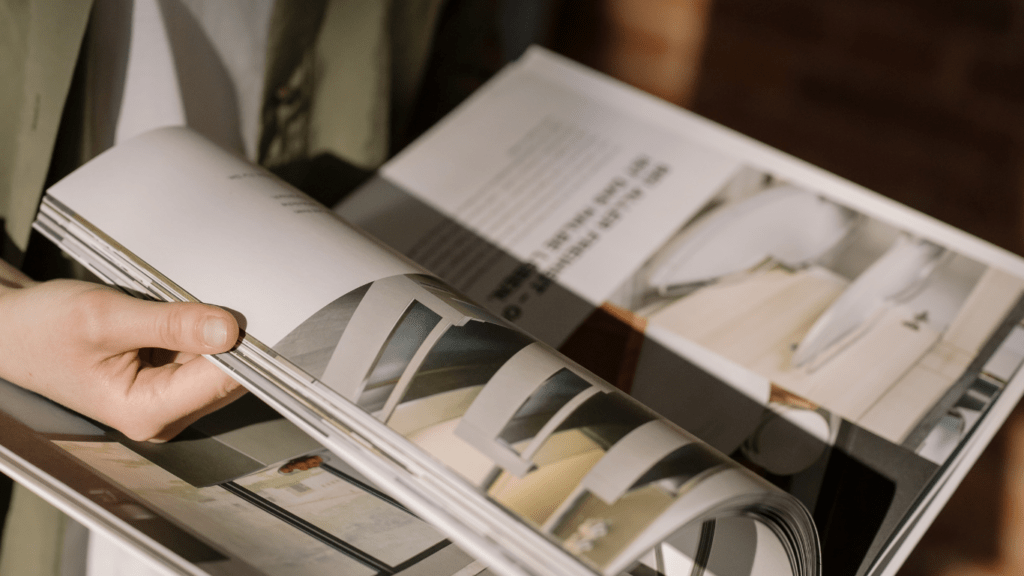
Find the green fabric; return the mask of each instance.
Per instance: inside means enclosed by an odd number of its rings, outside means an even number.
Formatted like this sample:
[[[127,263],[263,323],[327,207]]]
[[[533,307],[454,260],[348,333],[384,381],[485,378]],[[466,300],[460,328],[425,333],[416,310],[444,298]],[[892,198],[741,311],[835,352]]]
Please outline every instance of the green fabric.
[[[278,166],[323,155],[331,155],[359,168],[374,169],[390,155],[389,131],[395,116],[401,123],[410,114],[426,68],[434,35],[434,27],[446,0],[319,0],[297,9],[295,4],[278,3],[271,26],[259,160],[267,166]]]
[[[0,89],[0,176],[0,215],[6,219],[8,233],[19,249],[25,249],[46,176],[62,112],[91,8],[91,0],[69,0],[56,7],[48,3],[29,0],[0,0]]]
[[[68,520],[66,516],[51,505],[21,485],[15,485],[3,533],[2,548],[0,555],[0,573],[4,576],[60,576],[63,540]]]
[[[359,167],[370,168],[381,164],[388,155],[388,118],[390,106],[390,45],[388,41],[388,18],[391,2],[386,0],[332,0],[327,6],[318,40],[314,48],[316,56],[316,91],[312,98],[310,112],[309,154],[332,153]]]
[[[314,85],[312,48],[318,37],[327,0],[310,0],[302,4],[302,10],[292,9],[294,5],[286,2],[276,2],[272,13],[268,36],[263,101],[260,123],[260,133],[257,157],[259,163],[269,167],[276,167],[307,158],[308,108]]]
[[[389,127],[394,121],[403,126],[414,106],[433,42],[436,23],[446,0],[320,0],[307,3],[280,2],[275,6],[270,37],[264,123],[277,112],[300,120],[268,134],[260,156],[269,166],[328,153],[361,168],[374,169],[389,155]],[[0,0],[0,78],[0,106],[6,112],[0,116],[0,213],[17,248],[25,250],[56,139],[57,131],[92,4],[91,0],[67,0],[58,11],[33,0]],[[298,110],[289,110],[279,97],[299,94]]]

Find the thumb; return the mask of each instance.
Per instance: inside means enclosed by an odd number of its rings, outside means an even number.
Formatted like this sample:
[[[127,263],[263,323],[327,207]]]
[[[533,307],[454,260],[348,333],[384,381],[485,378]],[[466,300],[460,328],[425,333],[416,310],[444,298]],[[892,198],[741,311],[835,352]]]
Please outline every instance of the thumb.
[[[168,350],[200,354],[210,354],[224,352],[236,345],[239,333],[238,324],[231,314],[218,307],[196,303],[165,303],[146,301],[115,293],[109,295],[121,300],[108,308],[110,322],[102,337],[108,347],[117,353],[144,348],[159,348]]]

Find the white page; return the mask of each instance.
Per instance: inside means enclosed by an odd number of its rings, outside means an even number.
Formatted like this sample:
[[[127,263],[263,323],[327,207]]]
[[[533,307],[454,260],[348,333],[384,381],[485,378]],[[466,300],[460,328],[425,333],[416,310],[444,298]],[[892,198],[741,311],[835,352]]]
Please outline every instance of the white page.
[[[382,169],[381,174],[391,182],[414,193],[433,206],[521,260],[535,264],[538,269],[595,303],[605,301],[614,289],[640,263],[636,255],[651,252],[702,205],[739,169],[739,163],[729,156],[698,147],[682,135],[587,99],[561,85],[531,75],[505,73],[477,94],[455,115],[449,117]],[[488,136],[486,146],[479,141],[481,133]],[[459,169],[447,168],[457,162]]]
[[[159,141],[155,146],[124,146],[116,155],[104,154],[52,187],[49,193],[121,244],[130,247],[137,256],[193,294],[200,301],[216,304],[229,304],[246,318],[246,331],[263,342],[275,343],[302,321],[339,296],[373,280],[391,275],[419,272],[376,243],[348,227],[338,225],[337,216],[296,191],[283,185],[268,173],[220,149],[187,130],[167,129],[141,135],[140,140]],[[174,166],[183,163],[193,168],[185,175]],[[214,257],[192,260],[187,254],[210,254]],[[232,218],[214,218],[210,215],[232,213]],[[176,212],[178,219],[160,216]],[[113,181],[120,190],[110,190]]]

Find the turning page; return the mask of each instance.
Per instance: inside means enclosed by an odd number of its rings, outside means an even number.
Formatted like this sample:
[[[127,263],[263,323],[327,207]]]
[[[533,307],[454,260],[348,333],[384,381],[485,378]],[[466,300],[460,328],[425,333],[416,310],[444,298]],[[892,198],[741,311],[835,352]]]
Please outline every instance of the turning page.
[[[306,196],[185,129],[169,128],[148,133],[101,155],[50,189],[36,227],[103,278],[137,295],[172,301],[199,301],[223,306],[237,314],[246,334],[236,351],[210,358],[330,452],[290,455],[238,480],[195,466],[166,471],[191,484],[200,476],[251,504],[257,496],[274,503],[281,519],[296,526],[314,523],[331,538],[331,509],[281,487],[281,476],[328,462],[328,471],[304,486],[333,485],[346,466],[389,499],[437,528],[496,572],[507,574],[674,574],[741,563],[757,574],[818,574],[818,543],[812,520],[800,503],[585,369],[481,307],[414,264],[373,241]],[[406,552],[398,553],[408,536],[394,534],[396,560],[382,557],[383,551],[349,557],[379,573],[402,573],[402,563],[438,546],[438,540],[421,536]],[[129,447],[132,457],[160,465],[162,447]],[[100,467],[105,457],[71,445],[71,455]],[[211,530],[200,537],[216,542],[224,536]]]

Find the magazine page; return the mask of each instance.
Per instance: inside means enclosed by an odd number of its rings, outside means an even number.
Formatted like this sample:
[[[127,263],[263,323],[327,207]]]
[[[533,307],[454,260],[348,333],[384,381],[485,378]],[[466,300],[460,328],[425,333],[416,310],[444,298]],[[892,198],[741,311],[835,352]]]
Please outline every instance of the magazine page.
[[[734,463],[631,398],[343,223],[335,214],[268,175],[184,129],[163,129],[146,134],[97,158],[50,189],[36,227],[108,281],[145,296],[171,300],[195,300],[224,305],[242,318],[246,336],[237,351],[211,358],[363,476],[500,574],[673,574],[740,560],[749,564],[748,574],[818,574],[818,545],[811,519],[798,501]],[[249,484],[236,481],[227,490],[251,502],[254,489],[276,486],[269,471]],[[220,475],[199,464],[174,472],[188,478]],[[315,506],[298,516],[329,514]]]
[[[170,443],[133,442],[120,434],[9,383],[0,381],[0,446],[0,465],[8,475],[47,497],[85,525],[111,535],[168,569],[170,573],[275,575],[400,574],[408,576],[489,574],[483,565],[373,485],[367,479],[251,395],[224,410],[199,421]]]
[[[822,535],[825,570],[839,574],[891,573],[976,458],[1024,389],[1018,370],[1024,357],[1024,262],[1009,253],[536,47],[485,85],[466,102],[382,168],[378,176],[336,208],[338,213],[418,262],[492,310],[548,342],[725,453],[799,497],[814,514]]]

